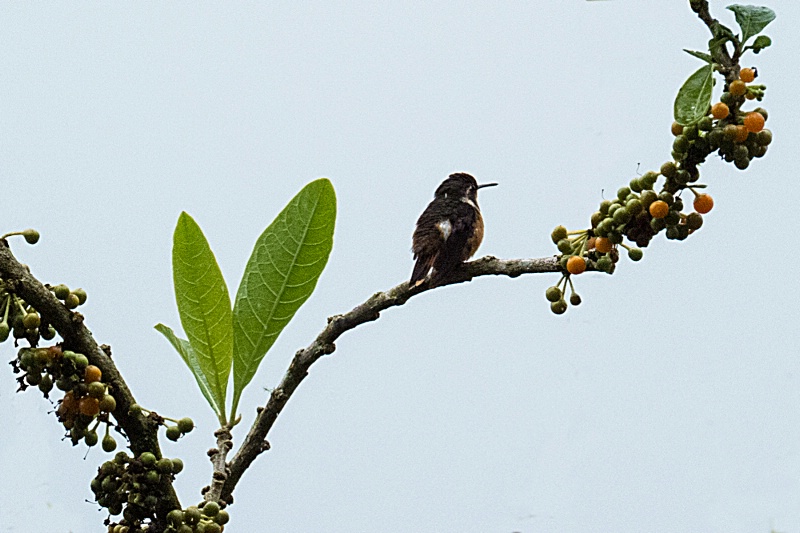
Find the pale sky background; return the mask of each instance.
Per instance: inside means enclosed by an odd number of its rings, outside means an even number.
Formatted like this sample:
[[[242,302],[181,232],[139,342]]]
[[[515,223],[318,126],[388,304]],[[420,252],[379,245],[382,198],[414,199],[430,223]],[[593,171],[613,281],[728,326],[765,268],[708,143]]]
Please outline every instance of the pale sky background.
[[[85,287],[90,298],[82,310],[98,341],[109,344],[139,403],[167,416],[193,416],[198,430],[162,449],[188,466],[175,482],[184,506],[197,502],[212,470],[204,452],[213,445],[214,418],[186,367],[153,326],[160,321],[179,329],[170,265],[172,231],[182,209],[192,214],[205,231],[234,294],[255,238],[303,185],[322,175],[332,179],[339,201],[334,250],[316,291],[275,344],[241,403],[245,422],[235,432],[236,446],[296,350],[309,344],[327,319],[408,278],[411,271],[410,238],[414,222],[443,178],[455,170],[501,184],[479,196],[488,229],[479,256],[540,257],[556,253],[548,237],[555,224],[584,228],[601,199],[669,158],[673,99],[682,81],[702,64],[681,48],[703,49],[710,35],[685,2],[306,2],[0,4],[0,233],[35,226],[43,236],[34,248],[12,240],[13,250],[42,281]],[[227,533],[258,531],[290,533],[738,532],[800,532],[800,379],[797,202],[799,2],[772,0],[778,18],[767,30],[775,45],[744,63],[758,66],[776,142],[744,173],[713,159],[700,172],[717,204],[701,230],[682,243],[656,238],[638,264],[623,259],[615,275],[585,274],[575,281],[585,303],[562,316],[552,315],[543,294],[557,275],[486,279],[429,292],[340,338],[336,353],[316,363],[269,436],[272,446],[247,473],[237,489]],[[58,440],[63,432],[38,391],[16,394],[11,368],[0,369],[0,532],[104,532],[88,483],[107,454]],[[727,3],[713,1],[713,14],[735,28]],[[7,342],[0,347],[3,362],[16,353]]]

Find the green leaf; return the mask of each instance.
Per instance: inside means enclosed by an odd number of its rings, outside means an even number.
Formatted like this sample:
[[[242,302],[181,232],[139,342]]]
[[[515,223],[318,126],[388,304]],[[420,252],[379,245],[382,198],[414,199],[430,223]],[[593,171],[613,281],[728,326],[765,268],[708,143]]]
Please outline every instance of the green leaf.
[[[183,212],[180,216],[175,230],[173,242],[173,274],[177,304],[183,328],[196,357],[200,369],[204,375],[216,404],[224,409],[226,397],[226,392],[233,356],[233,335],[232,314],[229,293],[220,269],[206,239],[198,225],[187,213]]]
[[[713,84],[712,67],[709,63],[699,69],[689,77],[680,89],[677,95],[674,105],[674,118],[680,124],[685,126],[693,124],[705,116],[711,101]]]
[[[765,35],[759,35],[755,40],[752,46],[748,47],[752,49],[755,54],[757,54],[763,49],[770,46],[772,43],[771,39]]]
[[[684,50],[685,52],[693,56],[705,61],[709,63],[713,62],[711,55],[702,52],[685,49]]]
[[[336,213],[336,197],[330,181],[322,178],[308,184],[295,196],[258,239],[247,265],[234,303],[234,393],[231,420],[235,419],[239,399],[243,390],[252,379],[261,361],[278,336],[300,307],[312,293],[328,259],[332,247]]]
[[[742,31],[742,37],[741,42],[744,43],[751,37],[758,34],[771,22],[776,18],[775,12],[769,8],[763,6],[743,5],[731,5],[726,7],[735,13],[736,20]]]
[[[196,354],[188,341],[180,338],[176,336],[171,328],[160,323],[155,326],[156,330],[163,334],[176,350],[187,365],[194,376],[202,393],[222,423],[224,423],[224,411],[216,402],[207,379],[201,368]]]

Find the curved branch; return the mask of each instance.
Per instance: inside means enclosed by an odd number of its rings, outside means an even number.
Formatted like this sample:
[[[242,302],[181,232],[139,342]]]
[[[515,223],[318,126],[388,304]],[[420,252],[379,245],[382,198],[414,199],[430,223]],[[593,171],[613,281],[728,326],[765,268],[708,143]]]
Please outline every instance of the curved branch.
[[[329,317],[327,325],[311,344],[297,352],[279,385],[272,391],[266,405],[258,408],[257,416],[241,447],[228,465],[227,477],[224,484],[212,486],[212,490],[206,495],[206,499],[221,500],[230,503],[233,490],[248,467],[261,453],[270,448],[266,438],[274,423],[289,399],[306,376],[311,365],[323,356],[333,353],[336,349],[335,342],[342,334],[362,324],[379,319],[381,311],[404,304],[412,297],[434,288],[466,282],[480,276],[501,275],[514,278],[523,274],[563,272],[557,256],[535,259],[502,260],[491,256],[487,256],[465,264],[461,268],[444,278],[434,278],[417,287],[411,287],[408,282],[404,282],[384,292],[375,293],[363,303],[346,313]]]
[[[70,311],[55,297],[53,293],[29,272],[28,268],[15,258],[5,240],[0,239],[0,276],[11,291],[18,295],[35,308],[55,329],[64,340],[64,347],[86,355],[90,363],[100,368],[104,381],[110,385],[110,392],[116,401],[116,407],[112,414],[130,441],[130,446],[135,456],[147,451],[161,457],[156,424],[141,413],[134,415],[129,413],[130,406],[136,402],[131,392],[112,359],[110,349],[106,346],[99,346],[83,322],[83,316],[79,313]],[[181,507],[172,484],[164,480],[167,497],[161,500],[159,507],[159,515],[164,515],[172,509]]]

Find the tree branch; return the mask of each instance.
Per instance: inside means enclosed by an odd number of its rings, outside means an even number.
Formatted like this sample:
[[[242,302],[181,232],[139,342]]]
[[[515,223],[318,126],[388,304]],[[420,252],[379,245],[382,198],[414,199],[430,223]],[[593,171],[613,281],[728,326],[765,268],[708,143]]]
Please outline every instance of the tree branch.
[[[311,365],[323,356],[333,353],[336,349],[335,342],[342,334],[362,324],[379,319],[381,311],[404,304],[412,297],[438,287],[467,282],[478,276],[501,275],[514,278],[523,274],[563,272],[557,256],[535,259],[502,260],[491,256],[487,256],[465,264],[461,268],[444,278],[432,279],[417,287],[411,287],[408,282],[404,282],[384,292],[375,293],[363,303],[346,313],[329,317],[327,325],[309,346],[297,351],[289,367],[277,388],[273,390],[265,406],[258,408],[256,418],[241,447],[228,465],[227,478],[222,486],[212,484],[212,490],[206,494],[206,499],[220,500],[230,503],[232,499],[232,492],[248,467],[261,453],[270,447],[266,437],[289,399],[306,376]]]
[[[42,283],[31,274],[26,266],[18,262],[11,251],[6,240],[0,239],[0,276],[10,290],[21,297],[38,311],[47,322],[52,325],[64,340],[63,347],[86,355],[90,363],[100,368],[104,382],[110,384],[109,391],[116,400],[116,407],[112,414],[130,441],[130,448],[136,456],[148,450],[160,458],[161,453],[158,441],[157,426],[154,422],[140,412],[135,415],[129,413],[130,406],[136,402],[131,392],[112,359],[110,349],[99,346],[83,322],[83,316],[79,313],[68,310]],[[181,507],[171,482],[164,478],[165,497],[159,503],[159,516],[164,516],[172,509]]]

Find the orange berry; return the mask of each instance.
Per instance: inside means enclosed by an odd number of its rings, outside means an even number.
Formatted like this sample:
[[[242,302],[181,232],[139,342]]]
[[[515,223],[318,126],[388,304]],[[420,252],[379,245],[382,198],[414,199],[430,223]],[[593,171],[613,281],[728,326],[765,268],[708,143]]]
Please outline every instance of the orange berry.
[[[712,115],[715,119],[720,120],[725,119],[729,114],[729,108],[726,104],[722,102],[718,102],[712,106]]]
[[[745,116],[744,121],[744,125],[748,132],[756,133],[760,131],[764,128],[765,122],[764,116],[757,112],[750,112]]]
[[[694,208],[697,213],[704,214],[708,213],[712,209],[714,204],[713,199],[710,195],[706,194],[699,194],[695,199],[693,205]]]
[[[571,274],[578,275],[586,270],[586,262],[584,258],[579,256],[571,256],[567,262],[567,271]]]
[[[682,135],[684,127],[678,123],[677,122],[673,122],[671,127],[671,131],[674,136]]]
[[[748,83],[753,82],[756,76],[756,71],[752,68],[742,68],[740,71],[740,78],[742,82]]]
[[[612,247],[612,242],[607,238],[603,237],[599,237],[596,239],[595,246],[596,250],[601,253],[607,253],[611,251]]]
[[[95,416],[100,412],[99,405],[99,400],[92,397],[86,396],[80,400],[79,405],[79,410],[81,414],[88,416]]]
[[[64,396],[57,410],[58,416],[64,417],[70,414],[77,412],[78,408],[78,402],[74,396],[73,391],[68,391]]]
[[[742,143],[746,141],[748,137],[749,132],[747,128],[743,125],[736,125],[736,134],[733,140],[737,143]]]
[[[752,100],[756,99],[756,95],[754,93],[748,92],[747,94],[746,92],[745,98],[748,100]]]
[[[747,90],[747,87],[744,81],[740,80],[736,80],[730,83],[728,91],[731,95],[736,96],[741,96],[745,94]]]
[[[101,370],[97,367],[93,365],[88,365],[85,369],[85,377],[84,379],[85,383],[90,383],[95,382],[101,380],[102,374]]]
[[[667,216],[669,212],[669,207],[667,203],[661,200],[658,200],[650,204],[649,211],[652,217],[658,219],[663,218]]]

